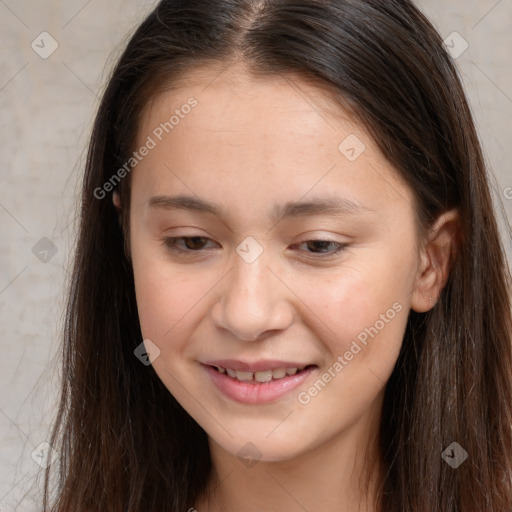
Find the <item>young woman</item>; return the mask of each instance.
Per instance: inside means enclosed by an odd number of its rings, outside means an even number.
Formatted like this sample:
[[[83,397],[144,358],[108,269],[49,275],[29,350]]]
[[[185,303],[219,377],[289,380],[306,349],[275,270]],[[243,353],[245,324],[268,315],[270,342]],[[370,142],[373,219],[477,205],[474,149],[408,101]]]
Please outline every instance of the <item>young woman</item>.
[[[163,0],[136,31],[114,70],[103,97],[92,134],[83,185],[81,223],[64,339],[62,400],[51,443],[61,453],[57,485],[51,490],[48,471],[44,509],[58,512],[312,511],[460,512],[512,510],[512,386],[510,277],[497,229],[482,154],[468,105],[454,66],[434,28],[409,0]]]

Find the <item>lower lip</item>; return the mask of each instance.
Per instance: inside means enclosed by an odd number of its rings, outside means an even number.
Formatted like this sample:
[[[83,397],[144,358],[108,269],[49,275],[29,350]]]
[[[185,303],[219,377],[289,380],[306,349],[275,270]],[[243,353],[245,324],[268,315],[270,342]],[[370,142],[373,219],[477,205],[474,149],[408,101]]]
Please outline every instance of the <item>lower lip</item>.
[[[281,379],[273,380],[264,383],[244,382],[235,379],[226,374],[221,373],[210,366],[202,365],[218,389],[229,398],[238,402],[249,404],[258,404],[270,402],[277,400],[287,393],[301,385],[317,368],[316,366],[308,368],[295,375],[287,376]]]

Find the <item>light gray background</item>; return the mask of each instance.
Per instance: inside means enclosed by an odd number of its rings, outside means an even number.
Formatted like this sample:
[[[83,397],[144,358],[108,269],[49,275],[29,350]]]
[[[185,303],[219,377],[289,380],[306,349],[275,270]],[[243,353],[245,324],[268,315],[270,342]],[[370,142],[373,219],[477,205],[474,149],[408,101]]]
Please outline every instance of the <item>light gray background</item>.
[[[42,470],[32,457],[35,448],[46,440],[55,409],[59,379],[58,351],[69,266],[73,247],[79,179],[83,168],[85,147],[103,84],[121,43],[156,2],[152,0],[0,0],[0,40],[2,44],[0,63],[0,177],[0,319],[1,325],[0,395],[0,512],[40,510],[38,487],[42,481]],[[469,44],[469,49],[457,59],[477,122],[491,173],[493,191],[497,200],[504,202],[505,212],[499,216],[502,227],[512,216],[512,140],[511,132],[512,106],[512,0],[423,0],[418,4],[432,20],[445,39],[456,30]],[[45,30],[58,42],[58,49],[47,59],[41,58],[31,47],[32,40],[42,46],[39,36]],[[44,253],[34,254],[33,249],[38,242],[48,249],[49,241],[39,242],[45,236],[58,251],[45,264]],[[508,239],[505,244],[510,258],[512,247]]]

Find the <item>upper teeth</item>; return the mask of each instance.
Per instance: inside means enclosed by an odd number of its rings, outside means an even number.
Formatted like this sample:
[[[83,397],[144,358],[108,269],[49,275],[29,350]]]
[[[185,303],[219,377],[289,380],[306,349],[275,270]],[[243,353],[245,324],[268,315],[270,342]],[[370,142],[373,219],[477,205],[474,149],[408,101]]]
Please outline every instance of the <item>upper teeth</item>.
[[[255,372],[234,370],[229,368],[225,368],[216,366],[217,370],[221,373],[226,373],[231,377],[241,381],[250,381],[254,380],[261,383],[268,382],[274,379],[281,379],[288,375],[295,375],[299,371],[303,370],[306,366],[291,368],[282,368]]]

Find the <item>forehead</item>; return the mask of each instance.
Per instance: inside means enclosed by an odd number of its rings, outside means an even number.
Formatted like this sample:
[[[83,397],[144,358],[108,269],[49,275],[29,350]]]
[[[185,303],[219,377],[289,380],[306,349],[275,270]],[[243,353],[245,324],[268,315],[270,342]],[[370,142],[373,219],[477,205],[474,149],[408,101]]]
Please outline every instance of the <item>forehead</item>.
[[[335,99],[332,91],[318,82],[314,83],[295,74],[278,74],[266,76],[255,76],[244,64],[237,64],[227,65],[205,65],[182,74],[172,82],[167,89],[160,90],[151,97],[143,112],[139,135],[144,136],[150,127],[151,122],[158,121],[159,117],[166,119],[192,97],[197,98],[201,115],[195,115],[194,123],[212,120],[207,116],[218,116],[216,120],[219,128],[245,119],[253,122],[264,121],[279,117],[287,124],[304,117],[305,112],[312,114],[307,120],[309,128],[316,132],[313,122],[322,123],[334,130],[339,129],[341,124],[352,126],[358,124],[355,116],[342,106],[343,99],[340,95]],[[358,126],[359,130],[364,130],[363,126]]]
[[[229,187],[220,199],[235,201],[235,196],[258,200],[273,194],[282,198],[286,191],[288,200],[295,200],[312,190],[322,192],[343,189],[359,196],[356,200],[366,196],[377,206],[404,186],[396,172],[381,154],[365,127],[326,90],[290,75],[255,78],[239,65],[226,67],[210,67],[199,68],[175,81],[169,89],[155,95],[145,109],[139,130],[137,147],[142,146],[149,136],[155,140],[155,146],[134,173],[134,181],[155,196],[163,192],[158,188],[189,188],[183,192],[203,193],[218,192],[220,186]],[[401,189],[398,194],[403,198],[408,192]]]

